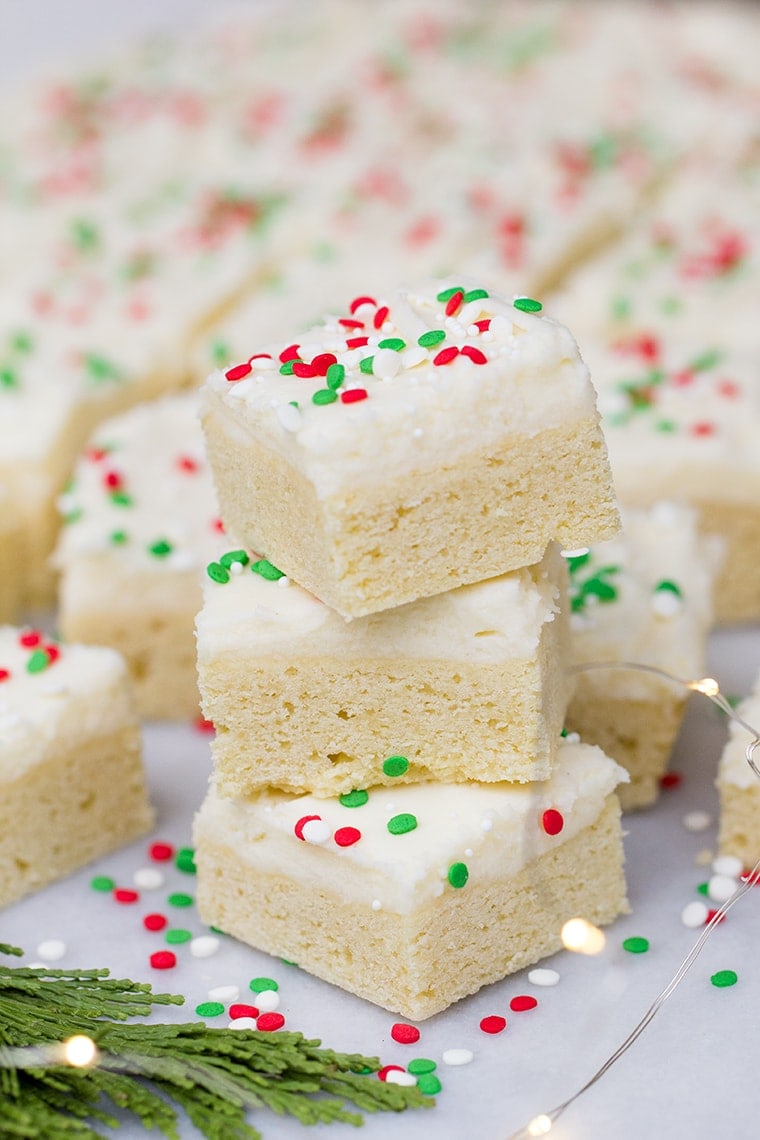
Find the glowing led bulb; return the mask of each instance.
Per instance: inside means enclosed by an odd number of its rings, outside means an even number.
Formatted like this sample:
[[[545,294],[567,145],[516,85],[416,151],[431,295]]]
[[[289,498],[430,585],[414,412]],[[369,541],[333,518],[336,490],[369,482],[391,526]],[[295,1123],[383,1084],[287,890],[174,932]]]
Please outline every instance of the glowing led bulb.
[[[533,1119],[529,1124],[527,1128],[528,1135],[532,1137],[538,1137],[546,1135],[550,1130],[552,1126],[551,1118],[544,1114],[540,1114]]]
[[[92,1039],[85,1035],[75,1035],[63,1042],[63,1059],[65,1063],[73,1067],[82,1068],[87,1067],[94,1063],[98,1055],[97,1047]]]
[[[595,955],[603,950],[606,940],[603,932],[592,924],[581,918],[577,918],[567,921],[562,928],[561,935],[562,941],[566,949],[589,955]]]
[[[718,695],[720,691],[718,683],[715,679],[707,677],[689,683],[688,686],[691,690],[701,693],[709,697],[713,697]]]

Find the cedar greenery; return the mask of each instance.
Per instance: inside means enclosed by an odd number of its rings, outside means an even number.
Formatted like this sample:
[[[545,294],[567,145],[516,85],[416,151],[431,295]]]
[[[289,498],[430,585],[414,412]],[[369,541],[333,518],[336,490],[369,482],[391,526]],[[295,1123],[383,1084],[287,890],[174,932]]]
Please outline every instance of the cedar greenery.
[[[338,1122],[362,1124],[361,1112],[394,1111],[433,1104],[415,1087],[402,1087],[366,1077],[380,1068],[379,1059],[336,1053],[297,1033],[213,1028],[204,1024],[121,1023],[132,1017],[147,1016],[155,1006],[183,1004],[182,996],[154,993],[148,984],[110,978],[107,970],[68,970],[1,966],[0,974],[0,1140],[91,1140],[103,1136],[92,1125],[119,1126],[110,1106],[132,1113],[146,1129],[156,1129],[170,1140],[179,1137],[177,1105],[208,1140],[260,1140],[261,1135],[246,1119],[248,1110],[265,1107],[306,1124]],[[91,1037],[98,1049],[97,1062],[90,1067],[74,1067],[55,1059],[55,1047],[78,1033]],[[22,955],[17,948],[0,944],[0,954]]]

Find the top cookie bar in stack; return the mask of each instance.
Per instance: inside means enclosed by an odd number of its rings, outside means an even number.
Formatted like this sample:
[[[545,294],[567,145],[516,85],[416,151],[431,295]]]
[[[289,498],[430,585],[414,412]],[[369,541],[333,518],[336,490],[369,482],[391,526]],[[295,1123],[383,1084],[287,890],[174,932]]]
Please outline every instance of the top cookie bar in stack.
[[[414,291],[402,289],[386,300],[369,295],[355,297],[344,313],[330,317],[291,344],[265,348],[252,344],[249,358],[209,378],[203,394],[202,418],[223,519],[229,531],[346,618],[367,615],[538,562],[552,539],[571,549],[612,536],[619,524],[590,376],[567,329],[541,314],[541,303],[524,297],[508,301],[475,284],[445,279]]]

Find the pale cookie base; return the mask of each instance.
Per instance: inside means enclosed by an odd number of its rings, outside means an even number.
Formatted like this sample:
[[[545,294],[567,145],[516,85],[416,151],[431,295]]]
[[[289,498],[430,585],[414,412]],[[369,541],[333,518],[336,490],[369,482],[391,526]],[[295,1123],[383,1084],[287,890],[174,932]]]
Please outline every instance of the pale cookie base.
[[[240,655],[200,669],[204,714],[218,729],[212,748],[219,794],[229,798],[245,798],[268,784],[295,793],[308,792],[327,797],[370,786],[432,779],[445,783],[467,780],[524,782],[548,778],[559,741],[570,691],[570,681],[560,668],[564,623],[557,621],[545,624],[536,660],[474,665],[461,660],[434,661],[397,659],[346,660],[339,657],[305,658]],[[401,754],[411,763],[407,772],[399,777],[384,776],[381,763],[388,757]],[[295,711],[298,719],[298,733],[294,736]]]
[[[720,535],[726,543],[725,555],[715,584],[713,602],[717,622],[721,624],[756,620],[760,619],[760,505],[713,502],[701,502],[695,504],[699,511],[701,532]]]
[[[754,784],[749,787],[742,787],[720,780],[718,784],[720,799],[720,821],[718,841],[720,853],[734,855],[743,861],[745,868],[751,868],[760,858],[760,784]]]
[[[23,572],[19,547],[20,533],[9,518],[3,516],[8,509],[4,499],[0,497],[0,624],[13,620],[19,610],[21,579]]]
[[[292,960],[308,972],[414,1021],[427,1018],[467,995],[562,948],[561,927],[570,918],[581,916],[596,924],[608,923],[627,909],[619,803],[612,794],[595,823],[530,864],[512,879],[467,884],[464,890],[447,893],[409,915],[367,910],[364,914],[329,891],[317,892],[297,882],[297,860],[279,876],[259,873],[230,847],[210,840],[197,828],[198,906],[203,920],[266,952]]]
[[[613,536],[620,526],[612,493],[606,454],[595,420],[585,420],[531,437],[508,436],[498,450],[472,452],[468,460],[449,467],[405,472],[403,479],[393,479],[390,472],[378,472],[377,483],[319,501],[311,483],[282,456],[228,429],[216,411],[204,417],[207,448],[225,524],[243,545],[261,553],[292,578],[346,618],[377,612],[538,562],[552,538],[565,548],[577,548]]]
[[[148,719],[191,719],[200,715],[193,622],[203,599],[197,572],[135,571],[127,573],[118,560],[105,556],[79,559],[68,568],[61,582],[59,628],[66,641],[95,645],[107,645],[119,651],[126,659],[140,717]]]
[[[60,878],[147,832],[155,819],[147,797],[141,760],[139,728],[132,724],[111,735],[51,743],[48,756],[14,780],[0,784],[0,906],[5,905]]]
[[[606,696],[603,688],[581,675],[578,679],[576,690],[567,712],[566,728],[579,734],[584,742],[597,745],[629,772],[631,783],[619,785],[617,793],[624,811],[645,807],[655,802],[659,795],[661,778],[666,770],[685,710],[686,698],[678,696],[670,686],[662,686],[661,695],[646,699],[617,698]]]

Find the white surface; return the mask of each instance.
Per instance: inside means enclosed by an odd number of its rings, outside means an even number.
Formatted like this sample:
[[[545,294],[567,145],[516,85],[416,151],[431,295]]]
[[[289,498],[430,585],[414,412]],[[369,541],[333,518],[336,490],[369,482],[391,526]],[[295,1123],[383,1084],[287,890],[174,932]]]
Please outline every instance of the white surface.
[[[370,1140],[391,1135],[403,1140],[448,1140],[507,1140],[511,1132],[575,1092],[628,1034],[689,951],[699,933],[682,925],[680,914],[710,870],[694,863],[699,851],[715,848],[717,800],[713,784],[718,754],[725,735],[725,720],[705,699],[696,696],[672,766],[685,776],[679,788],[665,792],[656,808],[626,817],[627,870],[632,913],[608,928],[606,950],[596,959],[564,952],[548,961],[561,975],[557,987],[532,986],[525,970],[421,1024],[421,1040],[414,1046],[400,1046],[389,1038],[394,1016],[224,937],[217,955],[197,960],[186,944],[175,947],[179,965],[172,971],[151,971],[147,956],[165,946],[164,935],[145,932],[140,917],[154,910],[169,914],[171,925],[206,934],[194,911],[166,907],[169,892],[193,889],[193,880],[167,863],[164,887],[143,891],[136,906],[121,906],[88,886],[93,873],[110,874],[120,885],[132,887],[134,872],[147,865],[148,838],[0,914],[0,939],[23,945],[31,962],[41,941],[60,938],[68,948],[60,966],[109,966],[116,975],[151,981],[157,990],[184,993],[187,1006],[158,1011],[161,1019],[194,1020],[194,1006],[216,985],[237,985],[245,1001],[250,979],[261,974],[278,979],[287,1028],[320,1038],[330,1047],[379,1055],[385,1063],[404,1064],[417,1055],[437,1059],[443,1088],[432,1111],[368,1118],[361,1135]],[[629,1053],[561,1118],[550,1134],[560,1140],[639,1140],[645,1136],[677,1140],[750,1139],[756,1137],[760,1095],[755,1077],[758,1057],[757,1010],[760,1006],[760,888],[752,889],[711,936],[691,972]],[[202,798],[210,765],[208,740],[190,728],[155,725],[146,730],[147,760],[159,821],[154,837],[188,845],[192,813]],[[728,693],[747,693],[760,663],[760,630],[756,627],[713,635],[710,667]],[[255,1119],[266,1140],[291,1140],[301,1134],[298,1124],[263,1113]],[[685,829],[682,816],[697,809],[709,811],[714,823],[704,832]],[[470,1048],[475,1056],[470,1066],[448,1067],[440,1062],[444,1050]],[[494,1012],[507,1017],[507,1030],[496,1037],[480,1032],[479,1019]],[[724,990],[711,986],[710,974],[726,967],[739,973],[738,985]],[[621,950],[623,938],[640,934],[651,940],[650,952],[637,956]],[[510,1014],[509,998],[523,992],[538,997],[537,1010]],[[303,1136],[351,1136],[347,1127],[325,1126]],[[118,1134],[128,1140],[144,1134],[131,1124]],[[182,1136],[197,1135],[187,1126]]]

